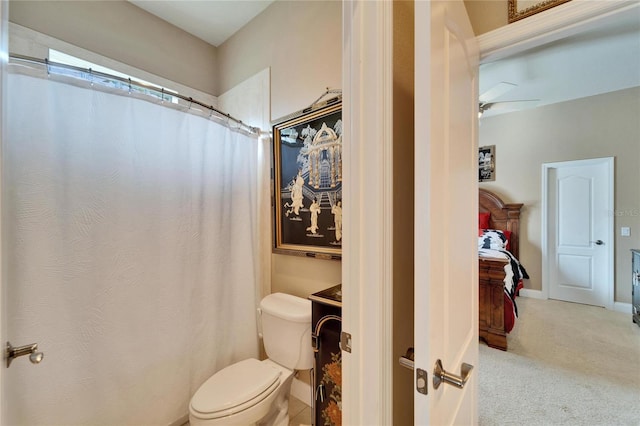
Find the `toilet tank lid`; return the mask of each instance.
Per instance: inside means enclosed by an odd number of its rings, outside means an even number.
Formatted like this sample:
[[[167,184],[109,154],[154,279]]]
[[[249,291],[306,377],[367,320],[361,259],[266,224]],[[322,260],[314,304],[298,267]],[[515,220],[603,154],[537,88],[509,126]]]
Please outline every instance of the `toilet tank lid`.
[[[293,322],[311,322],[311,302],[312,301],[288,294],[282,293],[274,293],[265,297],[261,302],[260,307],[262,311],[274,316]]]

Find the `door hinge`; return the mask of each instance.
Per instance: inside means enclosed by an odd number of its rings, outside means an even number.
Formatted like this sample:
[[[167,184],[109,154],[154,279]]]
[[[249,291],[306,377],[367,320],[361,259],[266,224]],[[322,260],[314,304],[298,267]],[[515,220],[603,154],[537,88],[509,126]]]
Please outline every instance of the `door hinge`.
[[[419,368],[415,368],[416,374],[416,388],[419,393],[426,395],[428,394],[428,374],[426,371]]]
[[[352,338],[351,334],[343,331],[341,332],[340,343],[340,349],[349,353],[351,353],[352,349]]]

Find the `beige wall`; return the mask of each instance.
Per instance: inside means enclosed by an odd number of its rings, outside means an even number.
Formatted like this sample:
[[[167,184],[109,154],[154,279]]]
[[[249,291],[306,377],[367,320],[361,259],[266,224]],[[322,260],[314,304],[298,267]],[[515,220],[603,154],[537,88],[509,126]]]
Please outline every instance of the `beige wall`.
[[[508,4],[507,0],[463,0],[475,34],[480,35],[508,24]]]
[[[482,119],[480,129],[480,145],[496,145],[496,181],[479,185],[484,188],[494,191],[507,201],[524,203],[522,222],[520,257],[531,278],[524,286],[533,289],[541,289],[541,168],[543,163],[603,157],[615,157],[615,274],[616,281],[615,302],[631,303],[631,260],[630,249],[640,247],[640,192],[637,187],[640,180],[640,127],[638,119],[640,115],[640,87],[625,90],[563,103]],[[631,228],[631,237],[620,237],[620,229],[623,225]]]
[[[9,20],[15,23],[121,62],[212,95],[219,95],[216,73],[216,48],[152,15],[124,0],[100,1],[18,1],[14,0],[9,2]]]
[[[265,10],[218,48],[218,76],[221,93],[261,70],[270,66],[271,72],[271,119],[274,120],[307,107],[321,95],[327,87],[341,89],[342,16],[341,1],[277,1]],[[293,256],[272,254],[272,292],[281,291],[303,297],[341,282],[341,262]]]
[[[218,48],[218,76],[221,92],[225,91],[259,71],[267,67],[271,67],[271,88],[272,104],[271,118],[276,119],[307,107],[323,93],[327,87],[340,89],[342,68],[342,6],[340,1],[284,1],[275,2]]]
[[[393,359],[396,360],[405,354],[408,347],[414,347],[414,320],[413,316],[414,294],[414,165],[414,3],[396,0],[394,4],[393,77],[393,167],[394,171],[393,194],[393,283]],[[414,425],[413,408],[413,372],[395,362],[393,368],[393,425]]]

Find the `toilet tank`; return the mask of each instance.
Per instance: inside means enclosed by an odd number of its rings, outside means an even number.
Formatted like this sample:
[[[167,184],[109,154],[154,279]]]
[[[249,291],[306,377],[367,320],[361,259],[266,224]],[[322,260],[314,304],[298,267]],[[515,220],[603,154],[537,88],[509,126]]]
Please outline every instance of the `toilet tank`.
[[[313,364],[313,352],[311,344],[311,301],[291,295],[282,293],[274,293],[265,297],[260,304],[263,341],[266,353],[269,359],[289,369],[304,370],[311,369]]]

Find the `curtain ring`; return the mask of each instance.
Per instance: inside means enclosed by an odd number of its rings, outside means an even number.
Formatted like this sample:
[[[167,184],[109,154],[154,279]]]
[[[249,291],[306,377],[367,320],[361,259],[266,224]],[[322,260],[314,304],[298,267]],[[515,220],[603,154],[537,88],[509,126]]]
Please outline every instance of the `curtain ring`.
[[[50,76],[50,66],[48,58],[46,58],[44,59],[47,71],[47,74],[49,78]]]
[[[89,72],[90,80],[90,84],[93,88],[94,84],[92,69],[90,67],[88,70]]]
[[[132,81],[130,77],[128,78],[129,86],[129,94],[131,94],[132,90]]]
[[[189,105],[188,109],[191,109],[193,101],[192,97],[189,97]]]
[[[164,103],[164,88],[161,88],[161,103]]]

